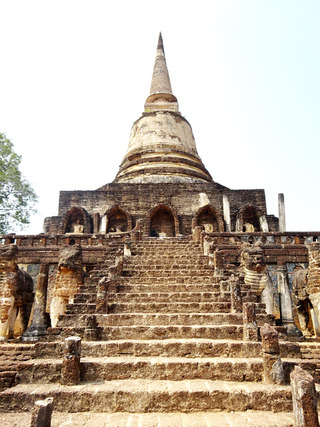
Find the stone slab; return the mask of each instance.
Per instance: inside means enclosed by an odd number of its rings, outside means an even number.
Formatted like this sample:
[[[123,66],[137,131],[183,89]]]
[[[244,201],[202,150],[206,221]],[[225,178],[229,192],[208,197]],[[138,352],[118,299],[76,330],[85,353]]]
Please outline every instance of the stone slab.
[[[277,413],[256,411],[232,412],[197,412],[188,414],[180,413],[150,413],[146,414],[142,413],[77,413],[55,412],[54,410],[52,418],[52,427],[72,427],[76,426],[83,427],[154,427],[152,426],[171,427],[242,427],[293,427],[293,414],[290,412]],[[20,413],[0,413],[0,423],[2,427],[16,427],[27,426],[30,424],[31,416],[27,411]]]

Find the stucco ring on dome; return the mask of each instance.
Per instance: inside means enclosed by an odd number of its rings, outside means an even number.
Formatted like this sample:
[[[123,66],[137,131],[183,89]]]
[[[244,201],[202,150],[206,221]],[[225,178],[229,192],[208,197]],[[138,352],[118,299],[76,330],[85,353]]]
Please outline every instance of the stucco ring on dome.
[[[168,102],[178,102],[176,97],[173,94],[169,93],[157,92],[159,93],[154,93],[148,96],[148,97],[145,103],[152,103],[157,101],[158,100],[165,100]]]

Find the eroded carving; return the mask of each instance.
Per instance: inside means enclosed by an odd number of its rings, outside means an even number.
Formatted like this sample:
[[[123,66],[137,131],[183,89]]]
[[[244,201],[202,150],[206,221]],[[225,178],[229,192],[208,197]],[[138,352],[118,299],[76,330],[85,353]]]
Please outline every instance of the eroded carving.
[[[26,330],[33,300],[33,281],[30,275],[26,272],[20,269],[16,262],[18,250],[17,246],[13,245],[3,245],[0,250],[0,341],[5,341],[14,335],[19,336]]]
[[[261,302],[265,304],[267,313],[272,315],[273,311],[274,293],[269,275],[267,271],[266,263],[263,251],[260,246],[250,246],[243,249],[241,253],[241,269],[244,276],[244,283],[249,286],[251,290],[255,292],[258,297],[260,297]]]
[[[79,219],[78,218],[75,224],[73,224],[73,234],[82,234],[84,230],[84,228],[82,224],[81,224]]]
[[[293,272],[292,289],[292,300],[298,317],[300,329],[303,334],[307,337],[313,336],[308,327],[311,321],[310,314],[310,304],[309,295],[307,289],[307,281],[308,269],[305,269],[301,266],[297,266]]]
[[[294,271],[293,278],[293,291],[292,295],[294,306],[295,306],[299,321],[301,330],[306,337],[309,337],[313,332],[317,334],[318,325],[314,325],[316,321],[320,325],[320,245],[317,241],[308,246],[308,260],[309,264],[308,269],[304,269],[300,266]],[[315,319],[312,319],[312,310],[314,311]]]
[[[60,315],[64,314],[67,304],[72,303],[74,297],[79,291],[80,287],[83,282],[83,268],[81,247],[76,246],[69,246],[60,250],[59,259],[58,270],[53,292],[53,297],[50,306],[50,314],[52,327],[56,326]]]
[[[250,233],[251,233],[255,232],[255,228],[253,224],[247,222],[247,224],[246,222],[243,226],[243,232]]]

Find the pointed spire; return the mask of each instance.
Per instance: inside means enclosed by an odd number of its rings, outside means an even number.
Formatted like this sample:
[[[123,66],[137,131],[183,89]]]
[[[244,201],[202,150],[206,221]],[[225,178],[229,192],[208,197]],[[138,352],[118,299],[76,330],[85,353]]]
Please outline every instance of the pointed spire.
[[[152,80],[151,84],[150,95],[160,93],[167,93],[172,94],[171,84],[167,67],[165,55],[163,45],[163,41],[162,36],[160,31],[158,42],[156,57],[153,72]]]
[[[178,103],[176,98],[172,93],[170,81],[165,58],[162,36],[160,32],[158,41],[156,57],[152,79],[151,92],[145,103],[145,111],[139,119],[133,124],[127,152],[122,162],[118,173],[114,182],[131,183],[151,183],[212,182],[212,178],[198,155],[194,138],[190,124],[183,118],[178,110]]]
[[[172,94],[172,90],[168,71],[166,61],[164,50],[163,41],[161,32],[160,31],[158,42],[155,62],[154,66],[152,79],[151,83],[150,94],[146,101],[145,106],[145,111],[167,109],[169,110],[178,111],[178,105],[176,97]]]
[[[160,31],[159,36],[157,50],[162,50],[163,52],[164,55],[164,49],[162,35]]]

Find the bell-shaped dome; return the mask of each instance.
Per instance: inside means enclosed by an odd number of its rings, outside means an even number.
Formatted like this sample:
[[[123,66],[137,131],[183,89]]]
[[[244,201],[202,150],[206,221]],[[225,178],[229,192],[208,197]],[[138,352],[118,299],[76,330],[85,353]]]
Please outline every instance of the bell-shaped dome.
[[[133,125],[131,132],[128,149],[116,177],[115,182],[141,183],[154,182],[212,182],[212,178],[198,155],[192,130],[190,124],[180,114],[177,100],[172,91],[163,46],[162,37],[160,33],[150,92],[145,104],[145,112]]]

